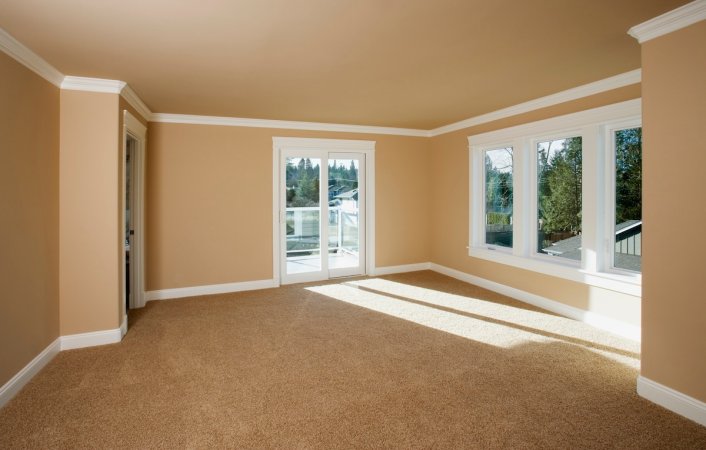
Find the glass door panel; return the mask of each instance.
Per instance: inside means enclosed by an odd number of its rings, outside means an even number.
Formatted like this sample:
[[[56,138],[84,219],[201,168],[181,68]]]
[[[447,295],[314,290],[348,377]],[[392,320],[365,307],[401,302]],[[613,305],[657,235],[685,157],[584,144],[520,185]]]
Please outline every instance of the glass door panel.
[[[364,184],[361,179],[363,171],[361,169],[364,165],[364,154],[348,154],[330,153],[328,161],[328,198],[329,220],[328,259],[329,273],[331,277],[355,275],[364,273],[363,259],[361,255],[361,245],[363,238],[364,210],[363,206]]]
[[[321,220],[322,216],[321,197],[321,159],[305,157],[285,157],[285,209],[286,261],[286,275],[320,272],[324,269],[322,262],[322,233]]]
[[[342,153],[311,149],[307,150],[282,150],[280,162],[280,273],[284,283],[306,282],[346,276],[365,274],[365,153]]]

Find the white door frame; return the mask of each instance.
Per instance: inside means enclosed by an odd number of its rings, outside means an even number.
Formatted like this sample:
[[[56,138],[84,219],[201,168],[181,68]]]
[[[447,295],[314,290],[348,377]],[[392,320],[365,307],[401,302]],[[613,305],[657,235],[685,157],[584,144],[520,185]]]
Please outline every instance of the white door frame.
[[[280,184],[282,180],[281,171],[282,156],[284,152],[295,151],[303,153],[313,150],[326,151],[332,153],[361,153],[365,155],[365,171],[364,175],[365,191],[365,259],[364,274],[372,274],[374,270],[375,251],[375,141],[352,140],[273,137],[273,227],[272,231],[273,241],[273,251],[272,255],[273,267],[273,278],[276,285],[280,285],[282,281],[281,272],[282,263],[281,250],[281,230],[286,214],[281,205],[281,198],[280,191],[284,188]]]
[[[127,152],[127,141],[129,136],[136,141],[133,156],[134,162],[132,176],[132,182],[134,202],[131,206],[131,223],[135,232],[131,240],[131,271],[134,275],[131,279],[131,289],[134,294],[130,300],[130,308],[139,308],[145,306],[145,290],[144,285],[145,277],[144,254],[144,216],[146,139],[147,127],[125,109],[123,115],[123,144],[121,197],[124,201],[126,194],[126,171],[125,156]],[[121,267],[120,265],[122,293],[121,308],[125,322],[127,323],[125,307],[127,293],[125,289],[126,275],[125,270],[126,262],[123,248],[125,237],[125,206],[124,203],[120,216]]]

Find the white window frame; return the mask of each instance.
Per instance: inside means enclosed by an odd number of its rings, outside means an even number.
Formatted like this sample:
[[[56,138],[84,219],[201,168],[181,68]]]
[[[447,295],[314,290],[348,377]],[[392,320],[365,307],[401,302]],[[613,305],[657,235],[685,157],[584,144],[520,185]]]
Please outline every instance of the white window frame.
[[[469,244],[469,256],[491,261],[641,297],[641,274],[612,267],[614,209],[614,166],[615,150],[611,138],[615,130],[639,126],[641,119],[641,99],[636,99],[620,103],[489,132],[468,137],[470,173]],[[537,143],[559,138],[582,137],[582,258],[579,262],[537,253]],[[502,147],[513,147],[513,248],[507,251],[485,244],[485,182],[484,157],[485,151]],[[613,170],[608,170],[612,163]]]
[[[514,179],[514,167],[515,149],[511,142],[492,146],[487,146],[478,152],[480,173],[480,185],[483,192],[483,201],[479,203],[478,217],[484,218],[476,224],[475,233],[478,234],[477,241],[490,250],[497,251],[509,254],[513,252],[515,236],[514,217],[516,210],[515,206],[514,181],[513,182],[513,247],[507,247],[494,245],[486,243],[486,220],[485,187],[486,183],[485,162],[485,153],[489,151],[508,148],[512,148],[513,152],[513,181]]]
[[[603,231],[605,238],[607,250],[604,254],[604,258],[601,262],[600,268],[609,273],[627,276],[641,276],[640,272],[632,271],[628,269],[618,268],[614,266],[615,228],[616,188],[616,160],[615,133],[618,131],[642,127],[642,122],[640,118],[631,118],[623,120],[615,121],[605,124],[604,131],[604,146],[608,150],[605,161],[605,173],[611,175],[605,183],[606,218]]]

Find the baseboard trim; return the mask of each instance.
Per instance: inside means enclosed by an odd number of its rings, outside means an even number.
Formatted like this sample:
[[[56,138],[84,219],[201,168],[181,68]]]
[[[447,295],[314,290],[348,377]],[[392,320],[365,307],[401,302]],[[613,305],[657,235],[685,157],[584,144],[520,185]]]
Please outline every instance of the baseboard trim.
[[[550,311],[572,319],[580,321],[601,329],[638,342],[641,340],[641,328],[600,314],[574,307],[527,292],[443,266],[431,262],[430,269],[434,271],[513,298],[518,300]]]
[[[63,336],[60,338],[61,342],[61,351],[66,350],[82,348],[109,344],[118,343],[121,341],[123,333],[121,328],[116,328],[116,329],[91,332]]]
[[[128,316],[125,314],[121,323],[120,330],[121,335],[121,339],[126,335],[128,327]]]
[[[637,380],[637,391],[640,396],[669,410],[698,423],[706,427],[706,403],[693,398],[673,389],[651,380],[640,375]]]
[[[14,376],[0,388],[0,409],[6,404],[45,366],[58,354],[61,348],[61,338],[57,338]]]
[[[145,293],[145,301],[174,299],[187,297],[228,293],[244,291],[264,289],[278,287],[279,285],[275,279],[267,279],[252,281],[189,287],[149,291]]]
[[[379,276],[402,273],[418,271],[425,270],[429,270],[431,266],[431,263],[427,262],[425,263],[420,263],[403,265],[393,266],[378,267],[374,268],[372,276]]]

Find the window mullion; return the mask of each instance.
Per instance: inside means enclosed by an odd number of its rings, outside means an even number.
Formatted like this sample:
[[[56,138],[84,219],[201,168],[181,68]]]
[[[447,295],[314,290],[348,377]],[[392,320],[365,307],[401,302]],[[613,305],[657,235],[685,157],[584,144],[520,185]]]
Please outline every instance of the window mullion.
[[[513,141],[514,153],[514,166],[513,191],[514,195],[513,212],[513,254],[517,256],[525,257],[529,256],[531,219],[530,201],[531,193],[529,187],[530,176],[529,171],[531,160],[529,156],[529,144],[527,139],[520,138]]]
[[[582,182],[582,268],[590,272],[597,272],[602,252],[602,224],[604,223],[602,201],[602,191],[604,186],[603,161],[603,141],[600,137],[599,125],[591,125],[581,129],[583,143]]]

